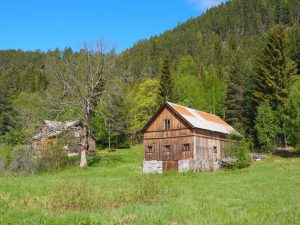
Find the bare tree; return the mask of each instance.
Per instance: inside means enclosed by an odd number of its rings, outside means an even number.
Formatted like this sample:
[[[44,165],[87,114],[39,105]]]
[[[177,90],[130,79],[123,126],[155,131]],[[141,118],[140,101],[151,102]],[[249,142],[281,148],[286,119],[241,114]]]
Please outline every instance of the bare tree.
[[[91,117],[92,117],[95,107],[97,101],[105,91],[105,86],[107,82],[113,81],[115,73],[115,55],[114,50],[108,50],[102,41],[97,41],[94,46],[91,47],[85,44],[83,49],[76,53],[68,55],[64,57],[57,55],[51,58],[48,68],[51,75],[51,79],[50,82],[53,82],[52,88],[48,92],[48,99],[50,104],[54,104],[58,114],[67,110],[71,110],[76,113],[76,117],[82,121],[83,127],[81,146],[81,158],[80,167],[85,168],[87,167],[87,155],[89,147],[88,139],[90,132]]]

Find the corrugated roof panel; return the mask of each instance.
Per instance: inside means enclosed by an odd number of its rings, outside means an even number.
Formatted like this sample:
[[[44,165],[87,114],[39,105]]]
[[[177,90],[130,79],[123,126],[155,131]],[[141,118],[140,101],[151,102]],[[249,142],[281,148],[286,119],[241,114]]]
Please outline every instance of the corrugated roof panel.
[[[194,127],[207,130],[228,134],[234,132],[235,132],[235,130],[223,120],[219,117],[215,115],[203,112],[189,108],[172,103],[168,102],[166,103],[170,105],[170,106]]]

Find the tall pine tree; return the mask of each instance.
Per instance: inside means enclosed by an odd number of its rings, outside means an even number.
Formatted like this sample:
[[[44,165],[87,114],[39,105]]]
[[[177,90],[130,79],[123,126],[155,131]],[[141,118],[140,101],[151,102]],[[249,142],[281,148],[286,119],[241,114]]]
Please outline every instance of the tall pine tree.
[[[159,80],[159,95],[161,99],[162,102],[168,101],[172,101],[172,84],[170,68],[171,61],[169,56],[165,56],[161,66]]]
[[[233,125],[238,129],[244,126],[245,120],[245,104],[246,98],[245,100],[246,84],[246,76],[243,63],[238,52],[235,52],[230,65],[229,70],[228,87],[227,91],[226,112],[226,118],[229,123]]]
[[[285,117],[287,109],[288,92],[291,85],[297,72],[296,64],[290,57],[290,50],[286,31],[284,25],[279,24],[272,27],[267,34],[267,42],[264,47],[258,63],[258,68],[255,78],[254,76],[255,87],[253,93],[253,99],[257,107],[262,101],[269,101],[270,105],[272,109],[278,111],[277,115],[280,122],[281,131],[278,135],[278,146],[286,146],[284,127],[285,127]]]

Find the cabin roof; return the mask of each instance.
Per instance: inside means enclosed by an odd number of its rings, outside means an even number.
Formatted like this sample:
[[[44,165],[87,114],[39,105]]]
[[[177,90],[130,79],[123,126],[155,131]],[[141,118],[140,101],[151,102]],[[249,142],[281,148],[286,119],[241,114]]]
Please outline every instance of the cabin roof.
[[[168,102],[167,101],[149,121],[145,126],[143,130],[144,132],[150,124],[162,110],[163,108],[167,107],[170,109],[182,119],[191,127],[193,128],[197,128],[211,131],[216,132],[227,134],[234,133],[232,132],[237,133],[233,128],[222,119],[219,117],[213,114],[211,114],[186,107],[174,103]]]
[[[80,124],[82,122],[79,120],[62,122],[49,120],[44,120],[44,127],[48,127],[48,129],[49,129],[45,135],[48,137],[53,137],[57,136],[66,131],[70,130]],[[38,133],[32,138],[35,139],[40,139],[43,135],[42,133]]]

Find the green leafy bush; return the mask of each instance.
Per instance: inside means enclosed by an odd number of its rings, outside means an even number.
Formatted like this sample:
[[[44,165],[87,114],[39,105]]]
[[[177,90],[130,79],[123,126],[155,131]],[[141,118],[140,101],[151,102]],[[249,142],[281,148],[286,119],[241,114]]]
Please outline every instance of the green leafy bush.
[[[11,159],[11,155],[13,148],[12,146],[6,145],[2,145],[4,146],[0,146],[0,155],[3,157],[4,163],[6,165],[6,169],[10,163]]]
[[[95,156],[88,156],[87,160],[88,164],[88,166],[93,167],[91,166],[95,166],[99,164],[101,160],[101,157],[97,155],[93,155]]]
[[[251,164],[251,158],[249,152],[250,147],[250,143],[243,139],[238,142],[236,141],[230,141],[229,145],[225,151],[225,155],[227,159],[222,162],[222,166],[223,168],[232,169],[239,169],[249,167]]]
[[[69,158],[68,158],[66,149],[62,148],[64,147],[58,144],[57,144],[50,146],[44,150],[43,150],[41,154],[37,159],[36,168],[37,172],[48,172],[58,170],[64,168],[66,168],[69,164]]]

